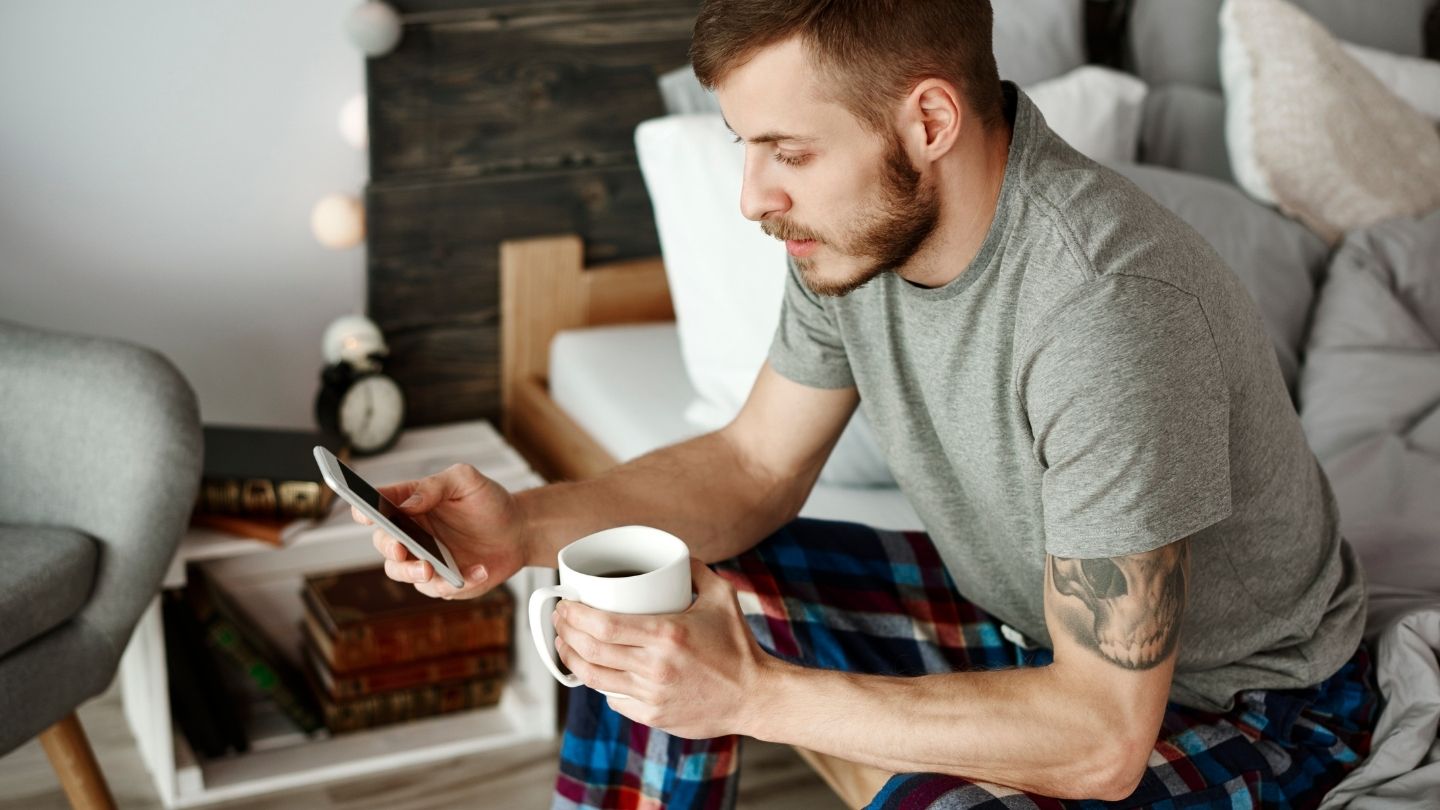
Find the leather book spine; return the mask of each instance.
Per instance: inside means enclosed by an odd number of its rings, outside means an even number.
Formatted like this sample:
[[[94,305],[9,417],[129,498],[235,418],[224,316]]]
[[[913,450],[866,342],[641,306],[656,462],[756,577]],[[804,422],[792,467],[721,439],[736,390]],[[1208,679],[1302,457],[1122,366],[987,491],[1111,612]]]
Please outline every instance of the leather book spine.
[[[321,700],[327,726],[332,733],[342,733],[498,704],[504,685],[504,678],[490,677],[390,692],[347,701],[332,701],[325,697]]]
[[[316,650],[312,650],[312,663],[328,695],[335,700],[349,700],[371,695],[429,685],[483,677],[505,677],[510,669],[510,651],[503,648],[366,670],[347,675],[335,675],[327,666]]]
[[[321,482],[306,480],[278,480],[262,478],[231,478],[205,477],[201,482],[195,510],[199,512],[277,520],[312,519],[326,516],[334,493]]]
[[[410,625],[394,625],[378,630],[367,628],[359,632],[343,633],[332,640],[333,654],[331,663],[336,673],[353,671],[485,649],[510,646],[510,624],[508,618],[489,618],[472,615],[462,617],[439,617]]]

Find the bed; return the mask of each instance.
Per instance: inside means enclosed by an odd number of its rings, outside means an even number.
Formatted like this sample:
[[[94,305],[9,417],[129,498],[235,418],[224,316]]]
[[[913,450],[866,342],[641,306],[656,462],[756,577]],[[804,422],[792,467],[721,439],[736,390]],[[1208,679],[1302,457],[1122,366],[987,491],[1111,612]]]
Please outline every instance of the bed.
[[[1331,239],[1274,206],[1257,203],[1237,179],[1226,144],[1226,104],[1219,61],[1219,0],[1143,0],[1124,5],[1128,76],[1145,87],[1138,99],[1126,78],[1090,75],[1061,89],[1059,107],[1041,105],[1048,119],[1065,122],[1065,104],[1106,111],[1110,125],[1061,135],[1093,144],[1099,158],[1200,230],[1239,276],[1259,305],[1303,424],[1341,504],[1343,528],[1367,567],[1371,589],[1367,636],[1376,644],[1381,691],[1386,700],[1371,755],[1326,801],[1325,808],[1440,808],[1440,372],[1440,213],[1415,215],[1351,230],[1344,239]],[[545,474],[561,478],[586,478],[648,451],[716,427],[743,402],[744,370],[757,368],[776,313],[742,311],[735,301],[772,295],[764,269],[775,257],[744,241],[754,224],[711,225],[733,207],[735,189],[722,185],[732,158],[714,144],[713,102],[683,72],[660,79],[671,117],[641,126],[637,141],[665,257],[586,267],[580,238],[568,235],[508,242],[501,247],[502,394],[505,431]],[[1078,3],[1009,0],[997,4],[996,47],[1003,74],[1030,89],[1086,69]],[[1440,17],[1435,0],[1396,0],[1379,13],[1358,0],[1307,0],[1299,4],[1342,40],[1431,63],[1437,43],[1422,36]],[[901,494],[863,460],[822,479],[801,514],[901,529],[922,528]],[[864,774],[806,755],[850,806],[861,806],[870,784]],[[733,258],[740,296],[714,286],[715,255]],[[1131,153],[1114,153],[1114,133],[1133,130]],[[734,308],[729,333],[701,321]],[[1053,61],[1038,65],[1015,54],[1042,51]],[[1097,82],[1105,83],[1108,105],[1095,103]],[[727,353],[746,360],[737,368],[725,366]]]

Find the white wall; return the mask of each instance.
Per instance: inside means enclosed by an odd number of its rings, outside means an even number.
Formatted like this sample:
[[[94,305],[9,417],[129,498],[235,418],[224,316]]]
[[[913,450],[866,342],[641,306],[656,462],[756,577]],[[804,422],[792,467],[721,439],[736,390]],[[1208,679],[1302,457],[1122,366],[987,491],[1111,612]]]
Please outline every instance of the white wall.
[[[343,141],[335,123],[342,104],[363,87],[363,56],[344,36],[344,19],[359,0],[132,0],[123,4],[85,0],[3,0],[0,4],[0,319],[127,339],[154,347],[174,361],[198,392],[204,421],[309,427],[321,360],[320,339],[326,324],[341,314],[364,311],[364,247],[338,252],[320,247],[308,230],[311,206],[331,190],[360,194],[366,179],[366,157]]]

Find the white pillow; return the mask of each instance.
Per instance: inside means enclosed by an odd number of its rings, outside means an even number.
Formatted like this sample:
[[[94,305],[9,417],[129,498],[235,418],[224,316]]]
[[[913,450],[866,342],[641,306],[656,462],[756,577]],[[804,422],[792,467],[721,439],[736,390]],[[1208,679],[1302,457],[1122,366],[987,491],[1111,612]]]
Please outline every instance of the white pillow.
[[[1146,84],[1133,75],[1098,66],[1089,65],[1077,68],[1059,77],[1040,82],[1026,89],[1027,94],[1046,119],[1047,124],[1070,145],[1094,160],[1102,162],[1136,162],[1143,104],[1147,90]]]
[[[1431,122],[1385,87],[1377,77],[1348,54],[1320,24],[1285,0],[1226,0],[1221,10],[1221,69],[1226,98],[1226,142],[1237,181],[1251,195],[1296,218],[1333,244],[1347,231],[1389,218],[1419,214],[1440,206],[1440,134]]]
[[[744,146],[736,143],[719,114],[672,115],[642,123],[636,130],[637,155],[652,203],[677,322],[681,351],[687,374],[698,396],[686,411],[686,420],[701,430],[716,430],[733,419],[745,401],[768,352],[778,322],[786,275],[786,254],[782,243],[763,234],[758,224],[745,219],[739,209]],[[886,486],[895,484],[864,415],[857,412],[822,472],[823,482],[844,486]]]

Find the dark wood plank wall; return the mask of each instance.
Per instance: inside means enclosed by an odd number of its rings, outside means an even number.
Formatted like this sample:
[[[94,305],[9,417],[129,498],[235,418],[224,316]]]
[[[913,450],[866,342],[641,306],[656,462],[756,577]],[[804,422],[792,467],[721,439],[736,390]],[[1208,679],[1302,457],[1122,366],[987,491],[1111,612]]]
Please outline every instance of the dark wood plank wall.
[[[664,113],[655,78],[685,63],[697,0],[392,0],[406,24],[398,49],[367,64],[370,129],[370,180],[367,190],[368,311],[387,336],[392,354],[385,367],[406,392],[409,426],[499,416],[498,244],[502,239],[557,233],[581,233],[590,262],[658,255],[651,208],[632,146],[636,124]]]

